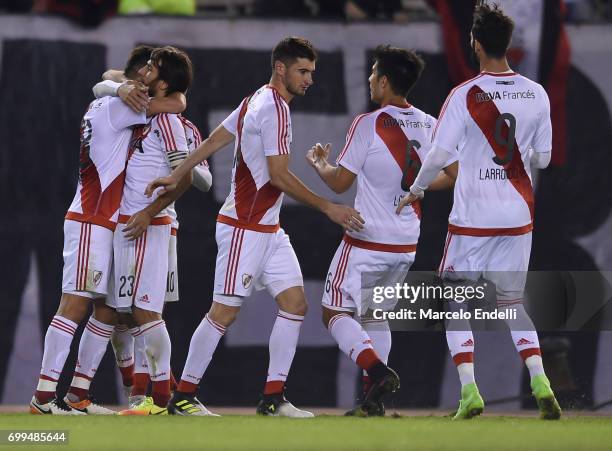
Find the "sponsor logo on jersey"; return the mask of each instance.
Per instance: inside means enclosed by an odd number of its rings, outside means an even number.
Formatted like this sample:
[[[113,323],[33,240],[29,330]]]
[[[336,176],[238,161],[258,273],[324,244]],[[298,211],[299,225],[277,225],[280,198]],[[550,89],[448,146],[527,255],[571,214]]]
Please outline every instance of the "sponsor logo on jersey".
[[[93,273],[93,278],[92,278],[94,286],[98,287],[102,279],[103,273],[104,272],[100,271],[94,270]]]
[[[141,302],[145,303],[149,303],[149,299],[147,294],[144,295],[138,298],[138,301]]]
[[[448,273],[454,273],[455,271],[454,267],[452,266],[454,265],[451,265],[447,267],[443,270],[443,272]]]
[[[420,121],[411,121],[402,119],[392,118],[386,118],[383,122],[383,127],[386,128],[396,127],[398,126],[408,128],[431,128],[431,123]]]
[[[535,93],[529,89],[525,91],[503,91],[481,92],[476,92],[475,94],[477,103],[479,103],[496,100],[514,100],[535,99]]]
[[[495,82],[497,83],[495,84],[500,85],[514,85],[514,81],[510,80],[499,80]]]
[[[249,274],[243,274],[242,277],[242,283],[244,288],[247,289],[248,289],[252,282],[253,278],[253,276]]]

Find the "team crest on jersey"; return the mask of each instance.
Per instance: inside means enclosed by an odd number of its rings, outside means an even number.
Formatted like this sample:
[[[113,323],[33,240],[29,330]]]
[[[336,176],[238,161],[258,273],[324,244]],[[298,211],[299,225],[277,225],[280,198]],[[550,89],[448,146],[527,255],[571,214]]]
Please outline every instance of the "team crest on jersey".
[[[244,288],[247,289],[249,288],[252,282],[253,278],[253,276],[249,274],[243,274],[242,277],[242,283]]]
[[[94,270],[93,273],[92,281],[95,287],[99,286],[99,285],[102,280],[103,272],[101,271]]]

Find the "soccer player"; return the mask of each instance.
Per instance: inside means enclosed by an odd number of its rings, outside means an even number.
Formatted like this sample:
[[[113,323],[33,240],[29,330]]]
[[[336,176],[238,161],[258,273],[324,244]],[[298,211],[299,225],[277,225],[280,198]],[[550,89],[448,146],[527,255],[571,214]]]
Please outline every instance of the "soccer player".
[[[106,304],[120,312],[131,311],[133,319],[139,327],[138,334],[144,336],[150,376],[153,384],[152,396],[134,408],[120,413],[144,415],[157,414],[167,414],[166,405],[170,395],[170,362],[171,344],[165,324],[161,317],[165,296],[172,220],[166,209],[177,196],[186,190],[191,182],[191,172],[181,179],[177,190],[169,196],[152,200],[144,195],[147,182],[159,174],[169,174],[188,154],[184,126],[177,114],[164,114],[155,115],[146,126],[135,130],[132,137],[126,170],[124,190],[120,205],[118,223],[129,225],[116,231],[113,240],[114,264],[114,287],[112,295],[107,298]],[[153,98],[162,98],[177,92],[185,94],[192,80],[192,67],[188,55],[174,47],[163,47],[154,50],[147,65],[140,71]]]
[[[329,267],[322,301],[323,305],[322,319],[342,351],[361,367],[367,377],[364,381],[364,398],[361,406],[347,413],[360,416],[384,416],[384,406],[381,401],[382,395],[399,389],[399,377],[386,365],[391,345],[391,335],[387,321],[375,320],[368,314],[375,305],[362,290],[379,286],[393,286],[404,281],[408,271],[414,260],[420,229],[420,207],[415,203],[400,216],[395,214],[397,203],[406,193],[428,151],[435,119],[408,103],[406,97],[421,74],[425,63],[413,52],[391,46],[380,46],[375,50],[374,61],[369,79],[371,100],[381,106],[377,110],[356,117],[348,132],[345,145],[334,166],[327,161],[331,145],[322,146],[318,144],[309,151],[306,158],[325,183],[336,193],[344,193],[357,180],[355,207],[369,220],[361,231],[347,231]],[[445,167],[450,176],[441,173],[433,188],[441,189],[452,186],[456,172],[456,157],[449,155]],[[366,287],[362,287],[362,275],[369,272],[379,272],[385,275],[371,278]]]
[[[93,101],[84,115],[81,126],[80,164],[78,185],[74,199],[66,214],[64,226],[64,267],[60,305],[46,333],[42,365],[36,392],[30,403],[30,412],[37,414],[56,414],[113,413],[87,399],[75,409],[56,397],[57,382],[64,366],[76,328],[87,314],[90,302],[94,301],[94,314],[90,319],[84,332],[85,341],[91,344],[98,340],[103,341],[105,349],[115,320],[114,312],[104,305],[104,298],[108,292],[108,282],[111,272],[113,232],[116,226],[120,200],[123,189],[127,151],[133,126],[146,123],[145,109],[154,114],[160,111],[183,111],[185,107],[184,100],[174,96],[163,101],[150,101],[132,81],[121,85],[119,93],[122,99],[130,99],[131,108],[118,98],[106,98]],[[129,80],[139,79],[138,71],[146,62],[150,54],[151,48],[142,46],[133,49],[124,71]]]
[[[129,398],[130,406],[135,406],[143,400],[149,383],[148,365],[145,353],[144,338],[138,334],[139,329],[131,319],[123,317],[133,327],[129,328],[123,324],[116,324],[110,337],[124,384],[124,389]],[[88,324],[86,331],[82,336],[79,348],[76,370],[65,400],[71,407],[83,410],[83,405],[87,404],[86,413],[102,413],[113,414],[111,410],[90,406],[89,386],[97,368],[105,352],[108,341],[108,332],[102,336],[101,330],[105,325]],[[178,283],[176,241],[178,226],[174,204],[167,207],[169,215],[172,219],[168,261],[169,265],[166,287],[166,301],[178,301]],[[208,191],[212,183],[212,176],[205,161],[192,170],[193,185],[204,192]],[[201,141],[201,136],[195,125],[180,115],[179,117],[184,127],[189,150],[193,151]],[[95,97],[117,96],[122,83],[106,80],[97,84],[93,89]],[[124,73],[119,71],[108,71],[102,78],[110,76],[117,79],[124,79]],[[146,64],[153,48],[149,48],[142,56],[147,58],[141,63]],[[176,100],[183,102],[182,93]],[[129,105],[128,98],[124,98],[124,102]],[[136,347],[134,343],[135,337],[138,342]],[[135,104],[135,109],[141,106]],[[135,375],[135,361],[137,362]]]
[[[459,174],[454,191],[454,204],[449,220],[449,229],[440,270],[443,278],[452,283],[475,280],[482,276],[496,284],[498,309],[507,313],[516,313],[516,319],[507,320],[514,344],[530,373],[532,391],[539,407],[541,419],[559,419],[561,412],[543,368],[537,333],[523,306],[524,289],[530,254],[534,213],[534,199],[531,178],[531,166],[544,169],[550,161],[552,136],[549,100],[542,86],[512,71],[508,65],[506,55],[513,31],[513,21],[499,7],[484,5],[476,7],[471,34],[472,49],[480,64],[480,74],[453,89],[443,106],[433,138],[433,146],[407,196],[398,207],[398,211],[422,196],[450,154],[459,150]],[[453,320],[447,327],[447,341],[462,384],[460,404],[454,419],[470,418],[481,413],[485,407],[474,379],[473,357],[474,341],[468,320]]]
[[[291,138],[291,124],[289,104],[295,96],[303,96],[312,84],[317,54],[310,42],[302,38],[290,37],[278,42],[272,53],[272,74],[270,82],[245,99],[212,133],[170,176],[153,181],[146,190],[150,192],[161,185],[166,191],[175,189],[177,182],[197,164],[235,139],[235,153],[230,192],[217,217],[216,237],[218,248],[212,306],[193,335],[179,386],[169,405],[169,412],[184,415],[202,415],[203,407],[195,396],[198,385],[226,328],[233,322],[242,304],[254,289],[267,288],[278,304],[279,309],[269,342],[270,359],[266,384],[257,412],[264,415],[299,417],[313,417],[312,413],[297,409],[284,396],[285,383],[295,352],[301,326],[307,307],[300,267],[288,237],[279,224],[279,214],[284,193],[305,204],[326,213],[331,220],[352,230],[361,229],[363,220],[357,211],[350,207],[334,204],[314,194],[288,169]]]

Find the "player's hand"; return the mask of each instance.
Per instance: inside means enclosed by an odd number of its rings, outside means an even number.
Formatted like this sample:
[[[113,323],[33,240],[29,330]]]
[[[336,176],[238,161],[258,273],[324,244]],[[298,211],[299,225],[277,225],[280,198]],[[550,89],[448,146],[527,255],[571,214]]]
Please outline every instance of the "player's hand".
[[[307,162],[315,169],[324,167],[328,163],[328,159],[331,147],[331,143],[327,143],[324,147],[319,142],[307,152],[306,157]]]
[[[414,202],[422,198],[422,196],[420,197],[416,195],[411,192],[409,192],[406,196],[402,198],[398,205],[396,210],[396,214],[399,215],[404,207],[408,205],[410,205]]]
[[[117,92],[122,101],[128,105],[133,110],[138,113],[144,111],[148,107],[149,99],[146,86],[140,82],[130,81],[126,81],[119,87]]]
[[[150,224],[152,218],[150,214],[144,210],[142,210],[137,213],[131,216],[123,230],[125,234],[129,241],[133,241],[139,238],[145,232],[147,228]]]
[[[178,184],[178,183],[170,174],[170,176],[158,178],[156,179],[147,186],[144,194],[148,197],[151,197],[153,193],[157,188],[162,187],[158,194],[161,196],[166,193],[175,190]]]
[[[347,230],[356,232],[362,230],[365,222],[358,211],[351,207],[343,205],[331,203],[326,212],[327,216],[334,222],[340,225]]]

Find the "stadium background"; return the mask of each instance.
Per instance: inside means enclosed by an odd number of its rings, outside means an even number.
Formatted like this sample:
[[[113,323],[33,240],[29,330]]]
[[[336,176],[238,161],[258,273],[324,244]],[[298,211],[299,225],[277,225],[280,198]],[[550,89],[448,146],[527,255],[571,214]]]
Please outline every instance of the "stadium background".
[[[78,132],[81,115],[91,99],[91,87],[107,67],[122,67],[131,48],[137,43],[172,44],[187,50],[194,62],[195,78],[186,115],[205,133],[222,120],[243,97],[269,80],[269,53],[275,42],[288,34],[310,38],[321,52],[314,85],[305,97],[292,102],[293,132],[292,169],[320,194],[349,203],[353,193],[339,197],[327,190],[305,163],[303,155],[313,142],[333,142],[336,156],[353,116],[370,108],[367,85],[371,50],[380,42],[417,49],[427,61],[427,69],[408,100],[435,116],[452,86],[469,77],[464,38],[469,28],[469,7],[457,11],[456,2],[437,1],[438,20],[398,24],[278,19],[142,17],[114,18],[93,29],[85,29],[60,17],[22,15],[0,15],[0,199],[4,212],[0,221],[1,286],[4,300],[0,305],[0,403],[25,404],[29,400],[39,371],[44,333],[60,298],[63,215],[74,193],[78,160]],[[536,8],[520,9],[524,1],[506,1],[520,27],[513,54],[518,71],[545,84],[552,100],[555,139],[552,166],[538,174],[536,185],[537,212],[531,270],[578,271],[612,270],[611,231],[612,180],[607,173],[612,159],[610,107],[612,100],[609,74],[612,70],[612,27],[607,24],[562,25],[558,1],[541,1]],[[326,271],[342,232],[322,215],[287,199],[280,219],[290,236],[303,269],[310,306],[289,380],[288,396],[298,405],[348,406],[355,397],[359,372],[337,349],[319,319],[319,303]],[[181,302],[167,308],[166,319],[173,344],[173,369],[180,374],[192,333],[210,304],[216,247],[214,239],[215,216],[229,188],[231,152],[226,150],[212,158],[213,190],[204,195],[192,189],[179,202],[179,261]],[[226,334],[202,383],[201,399],[209,405],[255,405],[267,369],[267,341],[274,319],[274,303],[264,291],[248,301],[236,324]],[[612,332],[597,331],[597,318],[586,331],[546,332],[543,341],[544,360],[554,367],[552,381],[564,405],[588,408],[612,398]],[[390,364],[400,372],[403,388],[394,400],[398,407],[454,408],[459,386],[441,331],[416,333],[394,333]],[[527,406],[515,398],[527,390],[527,379],[506,333],[485,332],[476,334],[477,379],[486,400],[510,398],[496,407],[507,411]],[[433,270],[441,257],[451,193],[431,193],[425,203],[421,239],[414,269]],[[123,403],[110,346],[93,384],[93,392],[103,403]],[[558,311],[569,317],[569,295],[558,296]],[[79,333],[66,368],[72,370]]]

